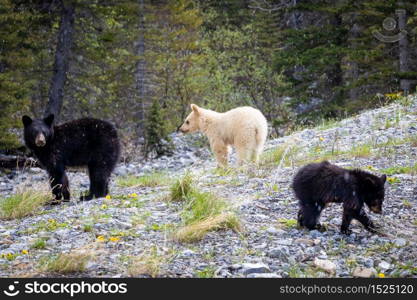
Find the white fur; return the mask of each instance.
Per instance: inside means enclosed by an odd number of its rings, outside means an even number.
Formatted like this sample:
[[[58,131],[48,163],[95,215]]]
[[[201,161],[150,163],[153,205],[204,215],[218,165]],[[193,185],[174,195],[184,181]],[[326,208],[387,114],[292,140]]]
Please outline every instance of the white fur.
[[[253,161],[258,162],[259,157],[262,152],[267,136],[267,121],[260,111],[251,107],[239,107],[223,113],[219,113],[211,110],[201,108],[194,104],[191,104],[192,111],[186,119],[180,130],[185,133],[200,131],[208,137],[211,148],[216,157],[217,161],[220,166],[226,166],[228,158],[228,146],[234,146],[237,152],[239,165],[246,161]]]

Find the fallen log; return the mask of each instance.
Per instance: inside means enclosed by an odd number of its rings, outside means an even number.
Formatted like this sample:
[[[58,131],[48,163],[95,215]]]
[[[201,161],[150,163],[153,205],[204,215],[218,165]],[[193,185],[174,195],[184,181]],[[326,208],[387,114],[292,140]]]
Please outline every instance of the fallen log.
[[[14,156],[0,155],[0,169],[15,169],[26,168],[37,167],[41,167],[37,160],[33,159],[33,158],[21,156]]]

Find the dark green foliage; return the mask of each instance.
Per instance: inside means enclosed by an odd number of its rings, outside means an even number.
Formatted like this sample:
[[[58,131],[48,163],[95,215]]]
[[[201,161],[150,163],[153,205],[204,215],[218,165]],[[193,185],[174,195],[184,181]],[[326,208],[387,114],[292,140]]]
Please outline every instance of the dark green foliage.
[[[168,135],[169,133],[167,126],[167,115],[161,106],[159,101],[154,101],[151,106],[149,110],[149,114],[146,120],[145,127],[145,143],[144,154],[147,156],[152,153],[155,153],[157,157],[172,152],[172,144],[170,139]]]
[[[415,1],[408,0],[400,7],[397,0],[338,0],[260,1],[168,0],[164,1],[136,0],[104,1],[93,0],[89,1],[74,1],[75,9],[74,38],[64,90],[63,104],[60,122],[85,117],[103,118],[114,123],[126,141],[144,140],[144,152],[160,155],[169,147],[168,134],[176,129],[189,112],[189,103],[195,103],[214,110],[225,111],[245,104],[259,108],[265,115],[277,134],[284,134],[295,125],[314,123],[325,118],[340,118],[363,109],[383,104],[388,100],[380,95],[399,92],[401,80],[407,79],[416,82],[417,60],[417,9]],[[21,114],[28,113],[39,117],[43,115],[48,98],[60,24],[61,1],[22,1],[0,0],[0,150],[17,148]],[[394,16],[399,7],[407,10],[407,28],[410,53],[409,70],[399,71],[399,43],[384,43],[374,37],[373,32],[377,30],[386,35],[396,34],[382,29],[383,19]],[[142,40],[144,47],[138,50]]]
[[[12,1],[8,0],[0,0],[0,103],[0,150],[18,147],[18,142],[17,138],[14,134],[15,130],[20,127],[20,117],[17,112],[28,108],[30,93],[33,82],[26,79],[25,71],[32,68],[33,64],[33,52],[37,44],[34,34],[26,31],[28,24],[36,24],[37,20],[35,15],[28,11],[14,11]]]
[[[339,0],[335,1],[318,0],[314,1],[298,1],[297,5],[287,7],[279,11],[279,18],[288,20],[288,16],[297,15],[300,24],[280,24],[280,49],[274,53],[275,67],[283,72],[292,85],[285,94],[293,97],[291,103],[294,108],[299,108],[301,103],[305,103],[308,109],[302,110],[298,117],[298,121],[310,123],[322,118],[338,118],[381,103],[380,98],[377,102],[374,94],[382,94],[399,90],[399,80],[403,78],[415,79],[414,72],[403,74],[398,73],[398,43],[384,43],[374,37],[373,32],[377,30],[390,37],[398,32],[383,31],[382,24],[386,17],[395,17],[395,10],[399,8],[398,1],[351,1]],[[414,1],[404,1],[409,17],[416,8]],[[410,17],[407,31],[416,28],[415,21]],[[408,35],[410,42],[410,49],[415,48],[415,36]],[[317,105],[309,105],[314,97],[321,100]],[[410,63],[416,67],[416,57],[410,57]]]

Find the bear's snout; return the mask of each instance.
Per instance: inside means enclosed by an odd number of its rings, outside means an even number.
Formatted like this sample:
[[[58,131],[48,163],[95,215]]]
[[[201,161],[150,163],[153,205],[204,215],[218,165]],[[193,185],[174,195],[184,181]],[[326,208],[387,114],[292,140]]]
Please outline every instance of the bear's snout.
[[[35,141],[36,146],[41,147],[45,146],[46,142],[46,138],[45,138],[44,134],[41,133],[36,136]]]
[[[178,130],[179,131],[183,133],[186,133],[190,130],[182,128],[185,126],[183,125],[179,127]]]

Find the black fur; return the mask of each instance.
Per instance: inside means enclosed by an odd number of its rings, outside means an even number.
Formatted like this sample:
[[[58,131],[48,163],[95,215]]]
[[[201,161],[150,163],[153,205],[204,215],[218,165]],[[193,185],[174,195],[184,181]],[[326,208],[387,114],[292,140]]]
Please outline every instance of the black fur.
[[[105,121],[90,118],[86,118],[73,121],[57,126],[53,126],[54,115],[51,115],[44,119],[33,120],[27,116],[23,116],[22,121],[24,125],[24,138],[27,147],[32,150],[40,162],[45,168],[50,176],[52,191],[55,196],[56,200],[61,200],[63,195],[64,200],[70,200],[69,183],[65,172],[65,168],[71,166],[84,166],[88,167],[90,182],[90,187],[89,194],[81,197],[81,200],[90,200],[94,197],[102,197],[108,194],[108,184],[110,176],[119,158],[120,148],[117,132],[114,126]],[[39,134],[43,134],[44,138]]]
[[[354,170],[349,170],[341,168],[326,161],[309,164],[301,168],[294,177],[292,185],[296,196],[299,200],[298,224],[309,229],[320,229],[321,225],[318,221],[322,210],[330,202],[343,203],[343,218],[341,228],[342,233],[350,234],[349,226],[353,218],[361,222],[368,231],[375,232],[376,228],[365,212],[363,206],[365,202],[374,213],[381,213],[384,196],[384,184],[386,180],[385,174],[379,177],[358,169]]]

